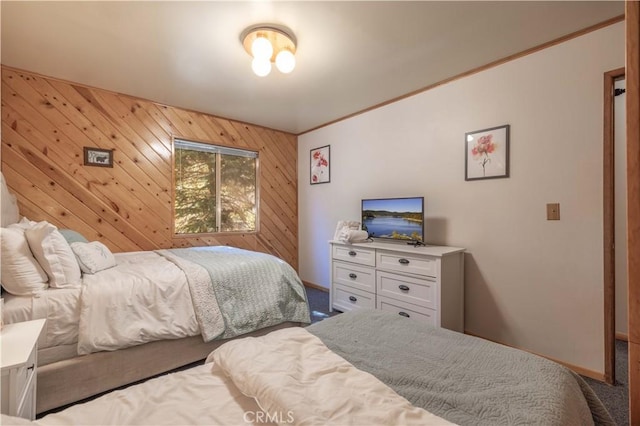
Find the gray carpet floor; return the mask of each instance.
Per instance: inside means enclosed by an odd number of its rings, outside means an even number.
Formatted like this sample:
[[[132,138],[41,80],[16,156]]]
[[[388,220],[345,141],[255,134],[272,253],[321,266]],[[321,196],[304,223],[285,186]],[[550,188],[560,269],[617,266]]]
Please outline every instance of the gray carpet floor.
[[[592,379],[583,377],[596,393],[607,408],[614,419],[619,426],[624,426],[629,424],[629,413],[628,409],[629,405],[628,384],[628,344],[624,341],[616,340],[616,352],[615,371],[616,381],[615,385],[611,385]]]
[[[625,426],[629,424],[629,418],[628,407],[629,403],[628,396],[628,354],[627,343],[622,341],[616,341],[616,384],[613,386],[585,377],[584,378],[592,388],[607,408],[618,426]],[[335,311],[330,313],[329,310],[329,293],[324,291],[307,287],[307,293],[311,311],[311,319],[312,323],[319,321],[339,313]]]

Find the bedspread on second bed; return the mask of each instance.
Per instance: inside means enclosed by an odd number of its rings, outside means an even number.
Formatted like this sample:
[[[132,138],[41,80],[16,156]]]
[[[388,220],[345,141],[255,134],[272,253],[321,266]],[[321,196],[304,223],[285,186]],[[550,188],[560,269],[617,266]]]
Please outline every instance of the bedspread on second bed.
[[[301,328],[290,328],[272,332],[266,336],[245,338],[228,342],[213,352],[206,361],[213,359],[214,369],[221,369],[244,395],[254,398],[262,409],[274,416],[287,414],[287,423],[298,425],[450,425],[451,423],[421,408],[413,406],[408,401],[372,375],[360,370],[327,348],[320,339]]]
[[[440,328],[436,328],[383,311],[361,310],[342,314],[310,326],[306,329],[317,336],[331,349],[358,368],[374,375],[412,403],[452,422],[462,425],[511,425],[515,424],[566,425],[615,425],[608,413],[593,391],[579,376],[563,366],[538,356],[481,339]]]
[[[187,275],[189,282],[195,312],[204,340],[209,341],[215,338],[229,338],[287,321],[305,323],[310,323],[310,315],[304,287],[296,272],[288,263],[272,255],[225,246],[210,246],[179,249],[161,250],[157,251],[185,270],[192,270]],[[194,263],[207,271],[210,279],[210,285],[203,284],[202,271],[192,268]],[[223,318],[223,328],[220,327],[219,316]]]

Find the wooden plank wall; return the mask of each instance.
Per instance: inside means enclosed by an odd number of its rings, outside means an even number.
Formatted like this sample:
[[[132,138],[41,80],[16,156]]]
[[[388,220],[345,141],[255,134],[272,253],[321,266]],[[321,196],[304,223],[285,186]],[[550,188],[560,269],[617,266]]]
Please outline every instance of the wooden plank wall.
[[[298,268],[297,193],[297,136],[287,133],[174,107],[162,105],[142,99],[46,77],[25,71],[3,66],[1,95],[2,133],[1,167],[10,190],[17,195],[21,214],[32,220],[46,220],[59,227],[77,230],[89,239],[102,241],[114,252],[206,245],[229,245],[274,254]],[[259,233],[177,237],[172,234],[172,136],[259,151]],[[114,168],[83,166],[83,150],[85,146],[114,150]]]
[[[640,114],[640,2],[626,0],[626,67],[627,159],[627,233],[628,295],[629,375],[629,425],[640,425],[640,124],[639,120]]]

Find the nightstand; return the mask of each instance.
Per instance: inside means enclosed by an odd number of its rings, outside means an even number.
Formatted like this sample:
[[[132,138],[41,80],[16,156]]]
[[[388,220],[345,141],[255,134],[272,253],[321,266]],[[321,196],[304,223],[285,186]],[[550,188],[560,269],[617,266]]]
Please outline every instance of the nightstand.
[[[1,363],[1,413],[9,415],[34,420],[36,412],[37,343],[45,323],[45,319],[35,320],[4,325],[0,333]]]

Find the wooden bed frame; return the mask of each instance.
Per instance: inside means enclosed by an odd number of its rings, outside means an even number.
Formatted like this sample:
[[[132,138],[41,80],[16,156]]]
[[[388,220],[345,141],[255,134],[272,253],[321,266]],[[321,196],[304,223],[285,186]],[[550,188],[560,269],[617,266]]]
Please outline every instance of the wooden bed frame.
[[[217,340],[205,343],[200,335],[181,339],[157,341],[116,351],[94,353],[56,362],[39,367],[37,371],[37,387],[36,410],[38,414],[129,384],[205,359],[211,351],[227,341],[234,339]],[[264,328],[235,338],[263,335],[278,329],[302,325],[298,323],[286,322],[275,326]]]

